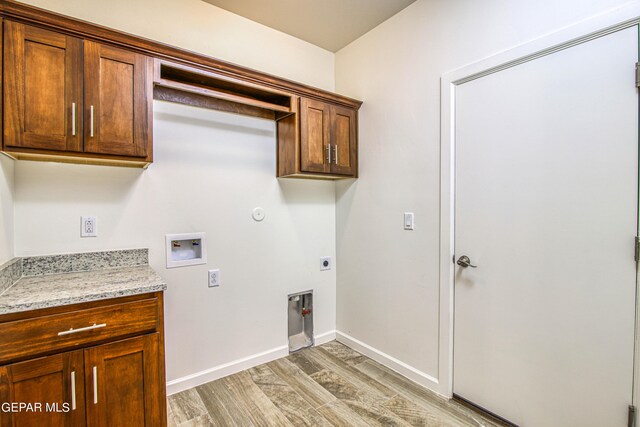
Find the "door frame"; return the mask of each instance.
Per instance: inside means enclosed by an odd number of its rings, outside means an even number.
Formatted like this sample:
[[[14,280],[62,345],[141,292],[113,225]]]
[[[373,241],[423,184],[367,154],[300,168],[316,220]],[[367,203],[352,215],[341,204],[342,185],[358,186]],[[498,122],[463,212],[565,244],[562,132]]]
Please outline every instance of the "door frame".
[[[451,398],[453,394],[453,336],[455,267],[453,262],[455,229],[454,224],[455,206],[455,115],[456,103],[455,99],[457,86],[465,83],[601,37],[640,24],[640,0],[635,0],[620,7],[608,11],[528,42],[498,53],[474,63],[443,74],[441,78],[441,103],[440,170],[440,209],[439,322],[438,375],[431,388],[442,395]],[[640,312],[638,302],[638,287],[636,283],[636,309],[633,395],[633,404],[638,408],[640,388],[640,367],[638,343],[640,343]],[[628,250],[632,257],[632,245]]]

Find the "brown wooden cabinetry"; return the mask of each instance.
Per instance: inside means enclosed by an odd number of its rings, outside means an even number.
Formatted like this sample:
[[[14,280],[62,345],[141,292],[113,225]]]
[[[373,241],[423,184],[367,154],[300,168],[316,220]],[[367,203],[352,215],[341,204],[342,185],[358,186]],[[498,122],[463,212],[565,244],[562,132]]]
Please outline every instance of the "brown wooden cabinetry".
[[[302,98],[300,101],[299,120],[300,124],[300,135],[299,139],[300,147],[300,168],[302,172],[319,173],[331,173],[331,154],[332,150],[331,139],[330,112],[330,105],[323,102]]]
[[[0,401],[4,404],[18,404],[23,403],[32,406],[29,408],[4,408],[0,419],[2,427],[15,426],[81,426],[85,424],[84,364],[82,351],[74,351],[12,364],[0,368]]]
[[[82,41],[76,38],[5,20],[4,43],[4,138],[5,146],[48,150],[77,152],[82,151],[82,122],[75,124],[72,118],[82,111]]]
[[[44,158],[54,156],[81,158],[86,162],[127,162],[144,164],[151,161],[151,109],[148,82],[151,61],[145,56],[121,49],[6,20],[4,24],[4,72],[3,76],[4,94],[4,133],[3,150],[17,158]]]
[[[154,95],[157,99],[275,120],[277,124],[278,154],[278,177],[294,177],[328,179],[352,178],[357,176],[357,104],[352,107],[307,97],[301,97],[288,93],[222,76],[215,73],[162,60],[155,60],[154,85]]]
[[[146,167],[152,160],[152,98],[268,119],[277,121],[278,143],[278,177],[294,177],[324,179],[356,178],[358,174],[357,112],[361,105],[360,101],[181,49],[54,13],[10,0],[2,0],[0,4],[0,18],[4,20],[4,50],[0,58],[0,66],[3,70],[3,152],[17,159]]]
[[[0,343],[0,402],[6,404],[31,404],[32,410],[0,410],[0,427],[27,426],[162,426],[166,424],[162,307],[162,293],[157,293],[53,309],[38,310],[31,313],[0,316],[0,333],[8,333],[10,337]]]
[[[160,426],[166,424],[166,416],[164,410],[165,393],[159,389],[161,375],[158,356],[159,339],[157,333],[86,349],[84,355],[88,381],[86,387],[90,388],[91,399],[87,408],[87,425],[94,427],[126,426]]]
[[[335,179],[357,177],[357,110],[317,100],[300,97],[297,112],[278,120],[277,126],[278,136],[278,177],[299,177]]]
[[[92,153],[146,158],[150,143],[149,113],[151,109],[147,95],[147,86],[148,58],[142,55],[93,42],[85,41],[84,74],[85,109],[88,116],[85,120],[90,125],[85,130],[85,152]]]
[[[351,176],[355,177],[357,174],[357,132],[356,111],[348,108],[332,105],[330,111],[330,126],[332,133],[332,143],[334,150],[331,167],[331,173],[341,175]]]

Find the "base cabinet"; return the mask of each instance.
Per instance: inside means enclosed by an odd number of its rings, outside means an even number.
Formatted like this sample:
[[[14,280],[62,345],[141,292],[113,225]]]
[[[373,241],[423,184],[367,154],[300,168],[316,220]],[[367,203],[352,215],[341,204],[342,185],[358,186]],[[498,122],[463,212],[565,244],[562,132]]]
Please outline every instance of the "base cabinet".
[[[17,427],[28,426],[80,426],[85,425],[84,373],[83,351],[74,351],[17,363],[6,366],[0,367],[0,400],[2,404],[0,423],[2,427],[13,426]],[[30,405],[25,407],[15,406],[21,404]]]
[[[92,427],[129,426],[149,427],[162,425],[164,417],[161,403],[165,399],[164,394],[159,393],[156,386],[159,382],[160,372],[158,361],[158,334],[152,334],[87,349],[84,354],[85,362],[87,396],[91,396],[86,405],[87,425]]]
[[[29,335],[35,340],[74,339],[63,344],[68,347],[83,348],[49,355],[41,355],[47,352],[41,346],[25,344],[27,348],[34,348],[34,354],[0,352],[4,357],[0,363],[0,427],[15,427],[28,426],[153,427],[166,425],[166,405],[161,294],[149,294],[133,300],[109,300],[101,304],[80,305],[67,313],[39,313],[36,317],[13,319],[5,323],[0,316],[0,331],[8,331],[20,326],[31,329]],[[61,329],[62,339],[59,333],[37,335],[38,331],[47,331],[50,324],[58,322],[61,315],[68,317],[69,323]],[[148,322],[153,316],[148,309],[153,303],[157,314],[155,322]],[[124,318],[133,326],[127,331],[119,326]],[[94,324],[83,331],[75,327]],[[0,346],[13,346],[15,342],[3,342]],[[81,332],[69,334],[70,327]],[[28,359],[6,363],[13,358]],[[135,337],[131,330],[141,330]],[[91,336],[95,341],[86,340]]]

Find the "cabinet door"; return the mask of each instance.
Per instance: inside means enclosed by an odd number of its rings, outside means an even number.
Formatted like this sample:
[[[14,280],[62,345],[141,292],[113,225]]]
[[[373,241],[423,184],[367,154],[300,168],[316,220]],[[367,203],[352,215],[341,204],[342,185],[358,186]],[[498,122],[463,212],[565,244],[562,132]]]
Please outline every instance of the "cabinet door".
[[[4,35],[4,145],[9,146],[49,150],[72,151],[82,151],[82,145],[82,40],[30,26],[5,20]]]
[[[148,109],[150,109],[147,86],[147,56],[85,40],[84,49],[85,53],[84,72],[85,98],[85,136],[84,151],[90,153],[140,157],[146,157],[150,140]]]
[[[164,389],[165,385],[161,383],[159,356],[159,342],[158,333],[151,334],[103,345],[85,350],[85,359],[87,398],[87,425],[111,427],[122,426],[132,427],[141,426],[153,427],[166,425],[166,414],[163,414]]]
[[[331,167],[331,173],[335,174],[355,176],[357,173],[357,134],[356,111],[354,110],[337,106],[332,106],[330,115],[331,119],[331,135],[333,150],[333,155]]]
[[[330,169],[329,159],[331,154],[330,149],[330,108],[328,104],[318,101],[301,98],[300,101],[300,139],[301,145],[300,149],[301,161],[300,167],[302,172],[329,173]]]
[[[0,426],[6,427],[35,426],[41,427],[50,426],[80,426],[85,425],[85,414],[83,356],[83,351],[70,352],[0,367],[0,402],[24,403],[31,404],[32,411],[28,407],[20,411],[0,411]]]

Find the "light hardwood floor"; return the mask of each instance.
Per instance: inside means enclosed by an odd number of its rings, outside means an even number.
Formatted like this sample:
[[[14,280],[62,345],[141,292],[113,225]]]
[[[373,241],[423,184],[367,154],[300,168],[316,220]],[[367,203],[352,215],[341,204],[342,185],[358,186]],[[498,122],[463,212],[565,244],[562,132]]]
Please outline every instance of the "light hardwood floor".
[[[441,427],[476,426],[499,426],[454,401],[448,401],[425,389],[374,361],[333,340],[327,344],[295,353],[286,357],[168,397],[168,426],[232,426],[251,427],[274,426],[435,426]]]

